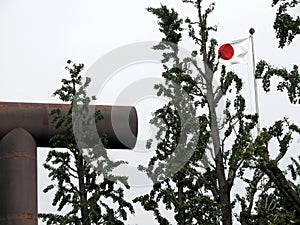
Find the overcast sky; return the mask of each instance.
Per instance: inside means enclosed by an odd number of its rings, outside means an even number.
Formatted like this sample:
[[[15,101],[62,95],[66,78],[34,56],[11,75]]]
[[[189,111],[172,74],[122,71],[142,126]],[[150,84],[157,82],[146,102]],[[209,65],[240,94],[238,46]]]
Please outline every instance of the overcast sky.
[[[195,15],[195,11],[191,6],[182,4],[180,0],[173,1],[139,0],[106,1],[96,0],[81,1],[77,0],[0,0],[0,101],[41,102],[58,102],[51,94],[60,86],[60,80],[67,75],[64,68],[68,59],[78,63],[84,63],[87,69],[105,54],[117,48],[130,43],[145,41],[159,41],[161,36],[158,30],[157,19],[145,10],[146,7],[156,7],[161,3],[175,6],[184,17]],[[272,64],[289,68],[294,64],[299,64],[300,47],[300,38],[296,39],[291,45],[282,50],[277,48],[277,41],[272,26],[275,15],[275,10],[271,8],[271,0],[247,0],[228,0],[216,2],[216,11],[211,16],[210,23],[218,25],[218,31],[214,37],[221,43],[247,37],[249,28],[254,27],[256,31],[254,36],[256,60],[264,59]],[[297,117],[297,106],[288,106],[287,97],[275,94],[265,96],[260,89],[259,94],[262,126],[270,125],[274,120],[279,119],[286,115],[295,121],[300,121]],[[49,208],[51,196],[45,195],[40,191],[47,185],[47,174],[41,166],[46,155],[48,149],[39,149],[39,212],[46,212]],[[245,86],[249,94],[248,103],[254,105],[253,101],[252,80],[246,76],[251,75],[252,65],[251,63],[231,67],[244,77]],[[151,213],[145,213],[138,207],[136,215],[129,220],[127,224],[142,224],[146,225],[155,224],[151,219]],[[112,93],[106,92],[100,100],[101,104],[114,104],[115,99],[110,96],[122,91],[117,80],[112,85]],[[127,196],[134,196],[138,193],[146,192],[146,188],[133,188]],[[191,44],[183,41],[182,46],[191,50]],[[130,154],[124,153],[116,153],[120,158]],[[128,71],[118,76],[131,76]],[[139,118],[143,118],[143,111],[139,110]],[[140,109],[145,106],[145,102],[140,102]],[[299,6],[295,13],[300,14]],[[149,219],[147,224],[144,217]],[[132,83],[134,79],[127,79]],[[141,127],[147,127],[144,123]]]

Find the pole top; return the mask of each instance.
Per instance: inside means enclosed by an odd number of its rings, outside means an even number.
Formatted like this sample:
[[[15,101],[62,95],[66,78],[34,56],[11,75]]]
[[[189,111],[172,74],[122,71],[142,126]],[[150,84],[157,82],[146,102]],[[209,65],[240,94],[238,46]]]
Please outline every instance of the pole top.
[[[254,28],[251,28],[250,27],[249,32],[252,36],[255,32],[255,29]]]

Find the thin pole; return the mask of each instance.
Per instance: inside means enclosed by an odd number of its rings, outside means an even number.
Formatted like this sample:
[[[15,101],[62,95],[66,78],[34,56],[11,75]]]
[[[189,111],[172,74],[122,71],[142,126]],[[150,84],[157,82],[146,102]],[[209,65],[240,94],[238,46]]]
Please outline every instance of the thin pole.
[[[256,64],[255,63],[254,48],[253,33],[254,35],[255,31],[252,27],[249,31],[250,35],[252,50],[252,54],[253,70],[253,76],[254,84],[255,98],[255,102],[256,112],[258,116],[257,131],[259,135],[260,132],[260,125],[259,110],[258,97],[258,93],[257,82],[255,76],[255,68]]]

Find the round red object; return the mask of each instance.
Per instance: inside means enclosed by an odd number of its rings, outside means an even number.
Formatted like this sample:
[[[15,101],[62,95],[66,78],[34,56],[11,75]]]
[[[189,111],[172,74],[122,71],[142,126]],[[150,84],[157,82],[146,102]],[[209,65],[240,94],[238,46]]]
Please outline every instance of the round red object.
[[[225,60],[229,60],[233,57],[234,53],[234,49],[233,49],[232,45],[228,44],[224,44],[222,45],[221,45],[218,51],[218,53],[221,59]]]

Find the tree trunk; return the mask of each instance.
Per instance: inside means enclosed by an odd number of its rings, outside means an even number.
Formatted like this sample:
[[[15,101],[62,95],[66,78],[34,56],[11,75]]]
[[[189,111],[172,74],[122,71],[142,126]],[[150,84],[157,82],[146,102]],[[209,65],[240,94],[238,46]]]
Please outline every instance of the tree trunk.
[[[290,202],[292,207],[296,210],[297,214],[300,215],[300,197],[297,192],[293,189],[281,170],[274,163],[276,162],[268,162],[264,160],[261,160],[260,165],[261,170],[267,174],[269,178],[273,181],[285,198]]]
[[[179,218],[178,225],[184,225],[186,224],[185,217],[185,205],[184,207],[185,202],[183,190],[183,186],[184,185],[180,184],[178,186],[178,194],[179,210],[178,209]]]
[[[247,220],[247,215],[243,213],[247,213],[245,212],[241,212],[240,215],[240,221],[241,225],[248,225],[249,223],[248,218]]]
[[[206,26],[200,26],[201,44],[201,51],[203,55],[204,69],[205,67],[204,74],[205,72],[206,87],[207,91],[206,96],[209,108],[210,124],[211,134],[215,156],[216,171],[219,188],[219,202],[218,202],[221,206],[221,212],[222,216],[221,220],[223,225],[232,225],[232,211],[230,197],[230,192],[231,188],[226,178],[223,158],[223,154],[221,150],[221,144],[219,132],[214,94],[212,80],[213,82],[213,71],[208,67],[209,63],[206,44],[208,36],[208,31]],[[199,23],[202,24],[207,22],[205,18],[203,17],[201,9],[201,0],[197,0],[196,4],[197,6]]]
[[[225,176],[225,171],[223,158],[223,154],[221,150],[219,131],[218,125],[217,118],[216,108],[214,100],[213,91],[212,78],[207,79],[207,99],[209,106],[210,124],[213,146],[215,154],[216,172],[219,185],[219,204],[221,205],[222,215],[222,225],[232,225],[232,212],[230,196],[230,188]]]
[[[228,185],[229,184],[225,183],[225,187],[220,187],[220,203],[222,206],[222,224],[225,225],[231,225],[232,223],[232,212],[230,196],[230,190],[228,189]]]
[[[80,158],[77,166],[78,172],[79,185],[80,197],[80,203],[81,215],[82,225],[91,225],[91,223],[88,215],[89,213],[88,209],[87,194],[85,187],[85,183],[84,180],[85,176],[84,171],[85,170],[84,161],[82,155],[80,155],[79,158]]]

